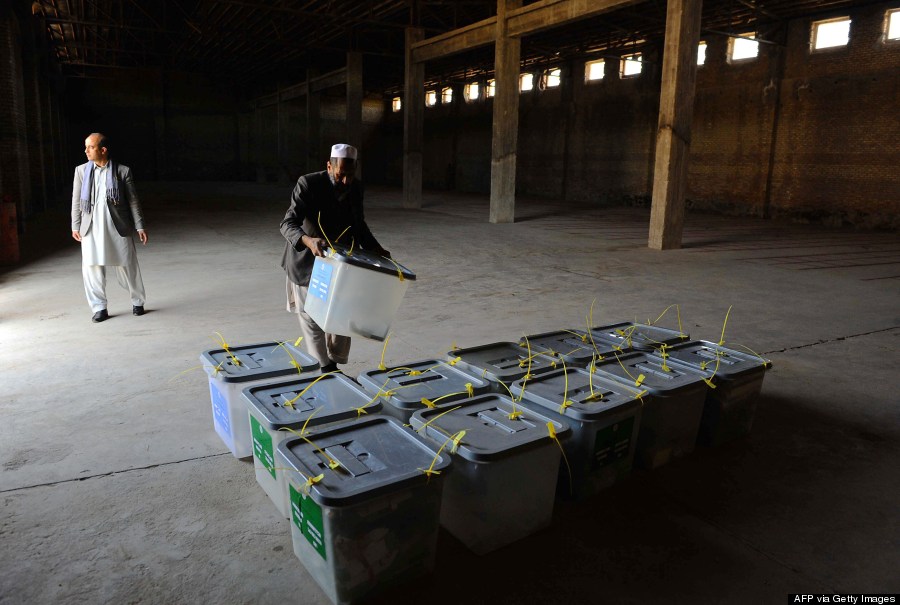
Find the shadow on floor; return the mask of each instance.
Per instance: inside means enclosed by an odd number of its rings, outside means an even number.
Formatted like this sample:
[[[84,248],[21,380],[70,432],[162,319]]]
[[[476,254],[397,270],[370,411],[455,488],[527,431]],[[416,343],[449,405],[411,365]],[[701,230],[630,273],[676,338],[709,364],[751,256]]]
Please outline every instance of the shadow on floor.
[[[854,517],[855,499],[834,498],[836,480],[874,473],[889,459],[899,460],[896,433],[873,433],[869,427],[814,411],[814,403],[762,396],[756,426],[751,436],[714,449],[699,448],[692,454],[653,471],[636,470],[628,480],[580,502],[557,502],[551,528],[480,558],[441,528],[435,572],[378,596],[376,603],[407,602],[414,594],[433,603],[579,603],[716,602],[712,595],[738,594],[744,569],[754,568],[746,580],[746,602],[770,602],[774,592],[810,590],[854,590],[840,585],[826,560],[791,556],[794,541],[805,542],[807,535],[830,531],[831,518]],[[871,501],[881,482],[868,478],[863,498],[888,513],[894,496],[885,493],[880,503]],[[759,575],[771,575],[771,586],[759,585]],[[832,498],[817,500],[815,494],[831,494]]]

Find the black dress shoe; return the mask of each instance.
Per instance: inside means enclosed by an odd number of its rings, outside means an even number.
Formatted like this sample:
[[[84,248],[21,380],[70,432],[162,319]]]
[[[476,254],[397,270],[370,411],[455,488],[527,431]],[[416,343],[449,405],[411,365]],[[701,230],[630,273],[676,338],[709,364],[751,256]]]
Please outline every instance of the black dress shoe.
[[[143,306],[133,306],[133,315],[138,316],[144,315],[145,311]]]
[[[98,311],[92,316],[92,322],[97,323],[107,320],[109,318],[108,311],[105,309]]]

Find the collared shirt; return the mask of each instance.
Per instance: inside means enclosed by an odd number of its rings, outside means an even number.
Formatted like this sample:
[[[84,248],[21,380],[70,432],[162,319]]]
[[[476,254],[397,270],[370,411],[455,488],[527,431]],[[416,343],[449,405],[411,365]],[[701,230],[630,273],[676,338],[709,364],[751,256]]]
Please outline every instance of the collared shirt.
[[[100,166],[95,163],[93,178],[93,203],[96,204],[100,200],[106,200],[107,184],[107,173],[110,168],[110,164],[108,161],[105,166]]]

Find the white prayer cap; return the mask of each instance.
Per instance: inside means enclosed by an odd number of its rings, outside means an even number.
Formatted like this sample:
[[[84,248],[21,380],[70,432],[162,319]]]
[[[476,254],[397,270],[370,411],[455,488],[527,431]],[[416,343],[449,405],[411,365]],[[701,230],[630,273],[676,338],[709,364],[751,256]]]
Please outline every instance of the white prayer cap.
[[[342,158],[357,159],[357,149],[351,145],[345,144],[336,144],[332,146],[330,157],[335,158]]]

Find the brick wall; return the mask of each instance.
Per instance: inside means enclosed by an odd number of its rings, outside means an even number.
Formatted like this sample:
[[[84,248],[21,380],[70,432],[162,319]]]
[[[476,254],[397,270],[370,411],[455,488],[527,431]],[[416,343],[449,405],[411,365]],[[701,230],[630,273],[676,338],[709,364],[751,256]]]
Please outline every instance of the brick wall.
[[[18,217],[20,222],[32,212],[31,180],[28,156],[27,135],[27,114],[25,98],[25,82],[22,63],[22,28],[17,17],[6,3],[1,3],[0,8],[0,88],[3,92],[0,96],[0,201],[7,197],[16,203]]]
[[[688,208],[874,227],[900,228],[900,69],[900,43],[884,43],[881,38],[885,10],[900,6],[896,1],[865,6],[844,13],[816,15],[815,20],[848,14],[853,20],[849,46],[810,54],[809,46],[810,18],[792,20],[770,35],[782,45],[761,45],[758,58],[730,65],[726,60],[728,37],[702,36],[708,45],[706,64],[698,69],[687,195]],[[657,47],[645,50],[644,72],[637,78],[619,79],[617,58],[606,57],[606,75],[603,81],[584,83],[584,63],[575,62],[564,67],[562,88],[527,92],[520,95],[517,177],[517,194],[596,203],[649,203],[658,112],[661,58]],[[439,107],[426,109],[424,132],[424,182],[426,187],[490,193],[491,100],[465,103],[456,95],[457,108]],[[386,184],[401,184],[402,113],[392,113],[389,99],[385,100],[386,115],[375,142],[389,151],[378,174]]]
[[[147,69],[110,71],[102,78],[71,78],[67,81],[65,101],[67,126],[71,135],[67,155],[72,166],[84,162],[83,139],[92,132],[102,132],[110,138],[112,154],[117,160],[131,167],[139,180],[229,180],[241,177],[238,108],[236,96],[229,83],[214,82],[195,74]]]

